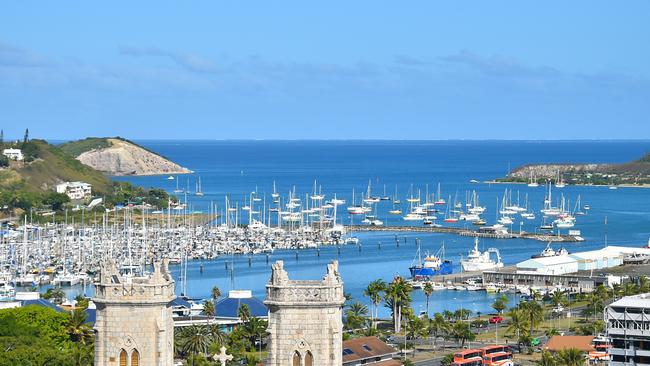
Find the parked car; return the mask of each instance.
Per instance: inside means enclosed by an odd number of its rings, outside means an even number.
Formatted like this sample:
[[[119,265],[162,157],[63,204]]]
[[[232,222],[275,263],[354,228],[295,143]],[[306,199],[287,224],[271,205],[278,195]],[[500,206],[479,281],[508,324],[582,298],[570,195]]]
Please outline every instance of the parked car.
[[[500,316],[493,316],[489,319],[489,323],[492,324],[497,324],[503,322],[504,318]]]

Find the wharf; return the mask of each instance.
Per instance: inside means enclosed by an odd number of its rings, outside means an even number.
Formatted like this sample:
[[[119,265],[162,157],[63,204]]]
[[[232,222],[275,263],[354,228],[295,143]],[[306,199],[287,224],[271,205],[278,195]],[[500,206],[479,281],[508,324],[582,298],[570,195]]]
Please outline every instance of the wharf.
[[[383,226],[361,225],[347,225],[346,230],[353,232],[411,232],[434,233],[439,233],[454,234],[462,236],[498,239],[529,239],[548,242],[550,241],[557,242],[577,242],[581,240],[578,237],[569,235],[556,235],[524,232],[520,233],[514,233],[502,234],[481,232],[464,228],[452,227],[415,226]]]

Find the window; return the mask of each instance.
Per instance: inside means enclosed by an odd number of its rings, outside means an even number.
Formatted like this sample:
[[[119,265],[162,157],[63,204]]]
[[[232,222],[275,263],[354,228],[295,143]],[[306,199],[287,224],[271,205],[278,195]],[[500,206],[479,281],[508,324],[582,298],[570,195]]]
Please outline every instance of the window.
[[[119,366],[127,366],[127,354],[125,350],[123,348],[120,352],[119,357]]]
[[[305,366],[313,366],[313,356],[311,352],[309,351],[307,351],[305,358]]]
[[[299,352],[297,351],[296,350],[293,356],[292,366],[301,366],[301,357]]]
[[[131,354],[131,366],[139,366],[139,353],[137,349],[134,349]]]
[[[367,344],[363,344],[362,347],[366,350],[370,352],[372,352],[372,350]]]
[[[343,354],[343,356],[345,356],[353,354],[354,352],[348,348],[344,348],[342,352]]]

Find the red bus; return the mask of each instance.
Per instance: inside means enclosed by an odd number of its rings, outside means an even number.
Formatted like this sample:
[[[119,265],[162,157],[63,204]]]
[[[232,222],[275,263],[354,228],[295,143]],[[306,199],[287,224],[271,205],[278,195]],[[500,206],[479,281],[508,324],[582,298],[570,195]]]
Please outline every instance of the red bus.
[[[490,345],[492,346],[488,346],[481,348],[482,354],[483,357],[490,354],[501,352],[510,354],[512,357],[512,349],[510,346],[500,345]]]
[[[463,362],[468,360],[475,359],[481,360],[483,355],[482,350],[478,349],[469,349],[454,354],[454,362]]]
[[[476,358],[472,358],[464,361],[454,362],[450,365],[453,366],[481,366],[483,365],[483,361],[480,359]]]
[[[493,353],[484,356],[483,361],[483,366],[513,366],[514,364],[512,360],[512,355],[505,352],[499,352]]]

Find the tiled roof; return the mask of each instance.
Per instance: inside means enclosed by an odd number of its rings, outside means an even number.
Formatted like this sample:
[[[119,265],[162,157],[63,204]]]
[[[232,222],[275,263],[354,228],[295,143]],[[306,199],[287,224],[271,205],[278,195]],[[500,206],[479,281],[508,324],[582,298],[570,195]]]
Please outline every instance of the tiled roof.
[[[264,303],[255,297],[245,298],[232,298],[228,297],[221,300],[217,303],[216,312],[217,317],[222,317],[237,318],[240,306],[243,304],[247,305],[253,317],[268,317],[268,310]]]
[[[595,350],[592,344],[594,336],[556,336],[558,335],[552,337],[546,345],[545,349],[552,351],[558,351],[566,349],[575,348],[581,351],[587,352]]]
[[[373,336],[369,337],[365,337],[343,341],[343,362],[349,362],[351,361],[377,357],[393,354],[397,352],[394,348],[389,346],[376,337]]]

